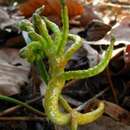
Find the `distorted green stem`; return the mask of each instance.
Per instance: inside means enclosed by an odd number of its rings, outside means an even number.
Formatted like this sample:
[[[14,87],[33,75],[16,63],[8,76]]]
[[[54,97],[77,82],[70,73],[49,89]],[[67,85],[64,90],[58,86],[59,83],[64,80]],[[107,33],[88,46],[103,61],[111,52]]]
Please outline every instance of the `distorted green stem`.
[[[22,30],[27,32],[32,31],[34,31],[33,24],[28,20],[23,20],[16,25]]]
[[[26,46],[23,50],[24,57],[29,61],[31,62],[33,61],[36,65],[42,78],[45,82],[47,85],[44,102],[43,103],[44,108],[48,118],[54,123],[58,124],[59,125],[71,125],[71,130],[76,130],[78,126],[78,125],[82,125],[87,123],[91,123],[102,115],[104,111],[104,103],[100,101],[99,105],[96,110],[92,111],[93,112],[85,113],[83,114],[70,107],[70,106],[67,101],[63,98],[61,94],[66,81],[66,80],[75,79],[81,79],[91,77],[103,71],[107,66],[111,58],[113,46],[115,41],[113,37],[110,44],[106,52],[104,57],[99,64],[92,68],[86,69],[88,70],[83,70],[69,71],[65,72],[65,66],[70,59],[71,59],[73,55],[82,45],[82,39],[78,36],[73,34],[69,34],[69,27],[68,12],[65,0],[60,0],[62,9],[62,20],[63,26],[61,32],[57,25],[46,18],[41,19],[41,18],[38,12],[36,11],[33,16],[33,25],[27,22],[22,22],[25,24],[20,25],[20,28],[27,32],[30,39],[32,40],[31,43]],[[46,56],[48,59],[49,69],[48,73],[45,67],[43,61],[42,63],[42,58]],[[68,39],[69,39],[75,42],[71,45],[69,49],[65,51],[66,45]],[[48,32],[47,27],[49,28],[54,35],[50,36]],[[65,110],[65,112],[61,111],[59,103],[62,104],[63,110]],[[31,28],[34,27],[33,29]]]
[[[55,41],[54,45],[56,45],[56,46],[60,44],[61,40],[61,33],[59,28],[56,24],[52,22],[48,19],[45,17],[44,18],[44,19],[46,23],[49,28],[49,30],[50,28],[53,33],[54,33],[55,37],[54,41]]]
[[[73,109],[72,109],[68,103],[64,98],[64,97],[60,95],[59,100],[59,101],[66,111],[67,109],[68,112],[72,112]]]
[[[64,75],[65,80],[76,79],[81,79],[91,77],[96,75],[102,72],[107,66],[111,58],[113,48],[114,42],[115,44],[115,40],[116,39],[112,38],[110,45],[107,51],[106,52],[105,56],[104,57],[99,64],[92,68],[86,70],[82,70],[72,71],[64,72],[63,77]]]
[[[69,39],[72,39],[74,41],[74,45],[73,43],[72,46],[66,51],[64,55],[66,62],[71,59],[73,55],[82,45],[82,41],[81,37],[77,36],[79,35],[69,34]]]
[[[47,57],[48,56],[49,58],[50,54],[50,50],[47,44],[49,43],[45,41],[47,40],[43,39],[45,38],[35,32],[30,31],[28,34],[31,40],[34,41],[39,41],[41,43],[42,47],[41,50],[42,48],[45,53]]]
[[[77,117],[77,113],[74,109],[71,113],[71,119],[72,117],[71,122],[71,130],[77,130],[78,126]]]
[[[42,78],[45,83],[45,87],[44,85],[45,88],[46,86],[47,85],[50,78],[46,69],[45,70],[45,65],[44,64],[41,60],[36,62],[36,67],[37,67],[40,74]],[[60,95],[59,100],[61,104],[64,108],[66,110],[69,112],[73,111],[72,110],[72,109],[68,103],[64,98],[62,95]]]
[[[44,20],[42,20],[40,16],[36,13],[34,13],[32,19],[33,17],[33,24],[36,32],[45,38],[45,39],[48,44],[47,43],[48,47],[52,46],[52,42],[53,44],[51,37],[49,36],[47,28],[45,23]]]
[[[64,0],[61,0],[62,6],[61,14],[63,27],[62,30],[63,28],[62,33],[62,37],[61,41],[58,46],[57,50],[57,54],[61,54],[61,56],[64,52],[64,49],[68,38],[69,28],[69,21],[68,14],[67,5],[66,5]]]

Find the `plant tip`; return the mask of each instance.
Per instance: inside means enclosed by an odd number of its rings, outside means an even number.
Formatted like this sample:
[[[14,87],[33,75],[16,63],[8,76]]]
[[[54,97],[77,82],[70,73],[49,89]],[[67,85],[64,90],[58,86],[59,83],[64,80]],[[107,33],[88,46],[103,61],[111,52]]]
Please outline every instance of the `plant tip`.
[[[36,9],[35,13],[41,15],[43,13],[45,6],[43,4],[40,8]]]

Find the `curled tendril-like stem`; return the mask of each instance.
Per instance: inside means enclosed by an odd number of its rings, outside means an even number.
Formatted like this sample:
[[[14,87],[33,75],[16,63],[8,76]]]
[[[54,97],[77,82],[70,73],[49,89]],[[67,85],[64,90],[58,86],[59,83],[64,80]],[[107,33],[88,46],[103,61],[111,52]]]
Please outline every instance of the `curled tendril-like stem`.
[[[71,108],[71,107],[67,102],[62,96],[61,93],[64,86],[66,80],[75,79],[81,79],[91,77],[98,74],[104,70],[107,66],[110,60],[112,53],[113,47],[115,40],[116,39],[112,38],[111,42],[106,52],[104,57],[100,63],[94,67],[87,70],[81,70],[71,71],[65,72],[65,66],[70,59],[71,59],[73,55],[82,45],[82,40],[78,35],[70,34],[69,33],[69,29],[68,14],[67,7],[65,3],[65,0],[60,0],[60,1],[62,5],[62,19],[63,27],[61,31],[58,26],[54,23],[49,20],[45,17],[41,18],[39,14],[39,10],[35,12],[33,16],[32,15],[33,23],[30,22],[25,20],[20,23],[19,22],[19,26],[22,30],[27,32],[29,38],[32,42],[27,44],[27,46],[21,51],[21,55],[25,58],[30,62],[34,62],[38,68],[39,71],[42,79],[44,80],[47,85],[46,91],[45,98],[43,105],[45,109],[45,112],[48,118],[54,123],[60,125],[70,125],[71,123],[71,130],[77,130],[78,125],[81,125],[93,122],[94,121],[102,115],[104,111],[104,103],[100,102],[96,110],[93,111],[88,113],[83,114]],[[47,73],[47,71],[43,62],[42,63],[42,58],[46,56],[48,59],[49,66],[49,70]],[[66,51],[65,52],[65,47],[68,39],[74,40],[74,44]],[[66,112],[61,112],[59,107],[59,103],[60,103]],[[48,32],[48,28],[54,35],[50,36]]]

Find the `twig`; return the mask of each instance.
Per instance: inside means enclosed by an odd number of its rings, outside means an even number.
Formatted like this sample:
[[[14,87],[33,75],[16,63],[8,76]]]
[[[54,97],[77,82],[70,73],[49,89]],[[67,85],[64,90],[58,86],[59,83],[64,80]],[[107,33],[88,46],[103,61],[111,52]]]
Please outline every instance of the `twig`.
[[[26,117],[0,117],[0,121],[44,121],[46,119],[42,117],[28,117],[24,116]]]
[[[115,103],[118,103],[117,94],[115,89],[111,78],[110,74],[109,70],[110,71],[108,67],[106,70],[108,81],[110,85],[110,87],[112,91],[113,96]]]
[[[110,89],[108,87],[106,88],[102,91],[94,96],[94,97],[90,99],[75,109],[78,111],[79,111],[83,110],[86,106],[88,104],[94,100],[101,96]]]
[[[125,6],[125,4],[113,3],[106,3],[102,2],[99,4],[101,4],[108,7],[117,8],[128,10],[130,10],[130,4],[126,4]]]
[[[0,116],[4,116],[11,113],[16,111],[18,109],[22,107],[21,105],[18,105],[14,106],[5,110],[2,112],[0,112]],[[35,102],[43,98],[45,96],[39,96],[41,97],[37,97],[26,102],[28,104],[34,103]]]
[[[44,113],[40,111],[25,103],[21,101],[11,97],[0,95],[0,100],[1,100],[14,103],[17,104],[18,104],[25,107],[26,108],[32,111],[33,112],[34,112],[41,116],[45,116],[45,114]]]
[[[68,102],[69,103],[75,106],[78,106],[82,104],[83,103],[79,101],[72,98],[68,96],[65,95],[63,96]]]
[[[125,2],[115,1],[117,2],[112,2],[110,3],[121,5],[122,6],[123,5],[130,6],[130,3],[129,2]]]

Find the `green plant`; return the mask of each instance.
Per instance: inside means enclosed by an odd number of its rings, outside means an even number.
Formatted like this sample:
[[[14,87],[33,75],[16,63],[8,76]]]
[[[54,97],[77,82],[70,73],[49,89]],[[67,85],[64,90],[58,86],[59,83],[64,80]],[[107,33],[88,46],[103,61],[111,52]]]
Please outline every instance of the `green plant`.
[[[27,32],[28,36],[28,37],[24,39],[27,41],[27,46],[20,51],[20,55],[24,58],[25,58],[31,63],[35,63],[39,70],[41,77],[45,82],[47,85],[45,97],[43,104],[47,117],[54,123],[60,125],[70,125],[72,130],[76,130],[78,126],[83,124],[90,123],[97,119],[98,118],[103,114],[104,110],[104,103],[100,101],[98,108],[95,110],[91,112],[83,114],[70,107],[66,100],[62,97],[61,93],[64,86],[66,80],[77,79],[81,79],[91,77],[97,74],[98,74],[104,70],[108,64],[111,57],[114,43],[114,38],[112,38],[111,43],[108,48],[106,52],[104,57],[100,63],[94,67],[86,70],[82,70],[70,71],[65,72],[65,66],[69,60],[70,60],[73,55],[82,45],[82,40],[78,35],[70,34],[69,33],[69,24],[67,8],[65,2],[65,0],[60,0],[62,8],[61,15],[62,13],[62,20],[63,26],[61,30],[59,28],[56,24],[52,22],[45,17],[41,18],[39,14],[43,11],[43,7],[39,9],[33,14],[32,19],[32,24],[29,20],[24,20],[19,23],[19,26],[22,30]],[[70,39],[74,41],[74,43],[69,49],[65,51],[65,47],[68,39]],[[47,72],[46,68],[42,60],[44,57],[48,57],[49,71]],[[61,106],[67,112],[61,112],[59,107],[59,103]],[[52,37],[48,32],[48,28],[52,33],[53,31],[53,33]]]

